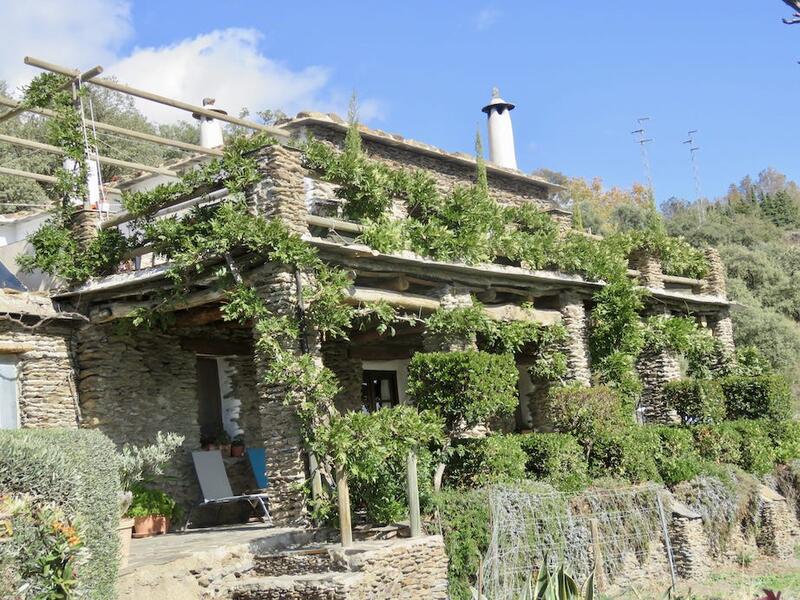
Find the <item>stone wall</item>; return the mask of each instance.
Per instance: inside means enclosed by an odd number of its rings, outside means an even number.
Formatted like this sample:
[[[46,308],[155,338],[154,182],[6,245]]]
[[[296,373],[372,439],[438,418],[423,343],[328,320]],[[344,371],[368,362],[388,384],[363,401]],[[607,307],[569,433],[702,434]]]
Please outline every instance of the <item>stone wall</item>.
[[[666,405],[663,388],[666,383],[680,378],[681,373],[679,360],[674,352],[665,350],[657,353],[645,352],[640,355],[636,366],[642,385],[642,391],[640,401],[640,407],[643,420],[647,423],[659,423],[666,424],[677,423],[679,419],[676,411]]]
[[[182,347],[182,337],[176,334],[149,330],[120,331],[114,324],[87,327],[77,335],[76,352],[79,369],[78,386],[84,427],[98,428],[120,446],[126,443],[145,445],[153,442],[158,431],[178,433],[186,438],[169,467],[163,486],[187,509],[197,504],[201,497],[191,458],[191,451],[200,449],[200,430],[198,418],[197,352]],[[256,445],[263,441],[255,388],[255,370],[251,356],[229,356],[229,375],[233,392],[241,402],[240,425],[244,430],[247,444]],[[235,493],[256,486],[246,459],[226,459],[229,478]],[[181,334],[195,339],[200,336],[207,340],[231,341],[249,333],[236,330],[219,330],[209,326],[183,330]]]
[[[589,386],[591,377],[589,359],[588,336],[588,319],[582,297],[573,293],[564,293],[560,297],[562,321],[569,335],[564,350],[567,356],[567,362],[568,370],[566,378],[572,382]]]
[[[476,168],[474,162],[464,162],[453,160],[446,155],[434,156],[425,153],[391,145],[362,136],[362,145],[371,158],[381,161],[394,168],[426,170],[435,180],[440,191],[447,192],[457,185],[469,185],[475,182]],[[547,186],[532,179],[525,179],[498,170],[490,169],[488,173],[488,180],[491,196],[501,203],[517,205],[532,203],[546,210],[554,205],[547,199],[548,190]],[[296,129],[301,126],[316,139],[328,141],[338,146],[342,145],[346,131],[335,126],[327,126],[320,123],[304,122],[290,127]],[[467,160],[472,161],[473,157],[466,156]]]
[[[15,358],[17,366],[17,394],[19,417],[19,425],[24,428],[64,427],[75,428],[78,422],[77,395],[74,386],[74,371],[71,353],[71,340],[73,327],[67,323],[62,324],[52,323],[32,329],[10,321],[1,321],[0,326],[0,354]]]
[[[335,406],[340,412],[355,411],[360,411],[362,407],[362,399],[361,395],[363,375],[362,363],[360,359],[350,359],[348,352],[351,343],[343,340],[326,341],[322,345],[323,364],[336,375],[340,387],[340,391],[335,398]]]

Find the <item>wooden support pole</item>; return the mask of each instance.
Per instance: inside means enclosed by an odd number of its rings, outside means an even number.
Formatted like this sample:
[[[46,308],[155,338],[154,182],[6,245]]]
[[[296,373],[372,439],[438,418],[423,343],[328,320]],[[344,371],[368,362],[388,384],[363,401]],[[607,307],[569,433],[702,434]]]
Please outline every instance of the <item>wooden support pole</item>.
[[[174,177],[179,177],[177,172],[161,167],[155,167],[139,163],[110,158],[111,157],[96,156],[97,160],[101,163],[142,171]],[[0,141],[14,145],[43,151],[61,155],[65,154],[64,150],[56,146],[3,134],[0,134]]]
[[[410,450],[407,456],[407,493],[409,513],[410,529],[410,534],[412,538],[421,536],[421,520],[417,470],[417,459],[415,451]]]
[[[308,453],[309,464],[309,468],[311,476],[311,485],[312,499],[315,501],[319,500],[322,496],[322,484],[318,461],[316,457],[313,453]]]
[[[606,583],[602,552],[601,547],[600,540],[599,521],[594,517],[590,522],[590,529],[594,563],[593,568],[594,576],[593,581],[597,591],[604,591]]]
[[[352,532],[351,513],[348,482],[346,473],[343,468],[336,467],[336,477],[337,495],[339,515],[340,531],[342,547],[349,547],[353,545]]]
[[[94,77],[87,82],[113,90],[175,108],[244,127],[251,130],[263,131],[275,136],[285,138],[289,138],[289,133],[283,129],[259,124],[254,122],[224,114],[201,107],[121,84],[109,79]],[[28,65],[52,72],[67,75],[74,75],[75,71],[61,66],[31,57],[25,57],[24,62]]]
[[[0,167],[0,174],[31,179],[42,182],[54,184],[58,182],[57,178],[53,176],[19,170],[7,167]]]
[[[76,80],[79,82],[95,77],[103,72],[103,68],[99,65],[83,73],[77,70],[64,74],[72,77],[72,79],[60,88],[62,89],[69,88]],[[2,122],[26,112],[28,109],[20,105],[5,113],[0,116],[0,122]]]
[[[221,150],[213,148],[205,148],[198,145],[162,137],[155,135],[128,129],[87,119],[86,124],[100,131],[104,131],[165,146],[173,147],[196,153],[220,157],[225,153]],[[51,110],[43,108],[26,108],[27,111],[44,116],[51,117],[55,117],[56,113]],[[21,107],[20,103],[0,95],[0,105],[12,108]]]

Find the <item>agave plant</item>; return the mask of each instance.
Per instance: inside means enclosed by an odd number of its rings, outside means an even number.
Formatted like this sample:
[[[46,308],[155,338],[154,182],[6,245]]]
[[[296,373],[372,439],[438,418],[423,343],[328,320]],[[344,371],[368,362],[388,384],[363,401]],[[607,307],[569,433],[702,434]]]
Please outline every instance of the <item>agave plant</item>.
[[[581,589],[575,580],[565,572],[563,564],[553,573],[547,566],[547,561],[543,560],[544,566],[539,571],[538,575],[532,583],[530,598],[534,600],[594,600],[594,589],[593,574],[589,576]]]

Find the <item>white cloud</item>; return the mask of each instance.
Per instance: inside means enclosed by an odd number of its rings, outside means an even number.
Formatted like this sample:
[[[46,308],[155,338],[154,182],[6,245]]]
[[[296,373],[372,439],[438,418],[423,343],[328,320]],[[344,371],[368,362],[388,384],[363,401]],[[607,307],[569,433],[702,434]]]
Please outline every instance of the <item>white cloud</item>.
[[[484,31],[493,25],[502,15],[501,11],[492,7],[486,7],[478,12],[473,19],[474,26],[479,31]]]
[[[82,0],[78,2],[59,0],[0,0],[0,13],[2,17],[2,50],[0,54],[0,79],[6,80],[12,90],[26,83],[40,71],[23,64],[23,57],[27,55],[60,64],[88,69],[98,64],[105,64],[116,57],[120,48],[132,35],[129,3],[122,0]]]
[[[3,51],[0,55],[0,79],[6,79],[13,88],[30,80],[38,71],[22,64],[22,57],[27,54],[64,65],[87,68],[100,63],[105,67],[105,76],[112,76],[129,85],[198,105],[205,96],[215,97],[217,106],[235,115],[245,106],[252,112],[265,109],[280,109],[291,115],[301,110],[346,113],[350,92],[333,87],[331,70],[323,66],[311,66],[295,69],[264,55],[260,49],[262,34],[255,29],[233,28],[212,31],[157,47],[136,47],[124,56],[120,50],[125,42],[135,38],[131,22],[129,3],[121,0],[84,0],[80,2],[0,0],[0,12],[4,17]],[[188,113],[144,100],[137,100],[137,106],[154,122],[168,122],[190,118]],[[361,98],[359,115],[363,121],[379,119],[382,114],[381,104],[373,98]]]

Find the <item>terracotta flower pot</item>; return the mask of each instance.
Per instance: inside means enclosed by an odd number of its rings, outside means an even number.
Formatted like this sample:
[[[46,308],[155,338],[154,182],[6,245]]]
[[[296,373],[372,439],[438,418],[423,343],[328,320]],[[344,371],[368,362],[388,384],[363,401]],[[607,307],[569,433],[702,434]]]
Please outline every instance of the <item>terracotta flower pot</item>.
[[[132,530],[134,526],[134,519],[130,518],[121,518],[117,530],[120,544],[119,546],[120,568],[123,568],[127,565],[130,547],[130,542],[132,535]]]
[[[242,445],[232,445],[230,451],[230,457],[240,457],[244,456],[245,451],[245,447]]]
[[[152,515],[143,517],[134,517],[133,534],[132,538],[144,538],[167,533],[170,526],[170,519],[166,517],[158,515]]]

